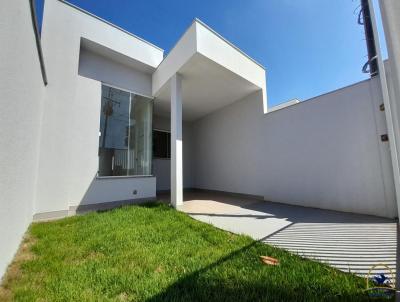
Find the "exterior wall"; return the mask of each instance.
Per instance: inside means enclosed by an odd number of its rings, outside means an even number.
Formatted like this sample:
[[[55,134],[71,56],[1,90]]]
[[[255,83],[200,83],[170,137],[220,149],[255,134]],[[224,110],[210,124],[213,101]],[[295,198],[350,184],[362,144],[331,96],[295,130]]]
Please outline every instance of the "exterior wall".
[[[389,58],[385,65],[389,69],[390,75],[388,78],[388,83],[391,87],[390,91],[391,103],[395,112],[397,122],[399,122],[400,112],[400,107],[399,103],[400,97],[400,2],[397,0],[380,0],[380,3],[384,28]],[[400,125],[398,124],[394,126],[398,129],[400,129]]]
[[[130,178],[122,177],[117,181],[115,181],[114,177],[104,177],[95,179],[82,199],[79,205],[87,205],[99,203],[104,203],[116,201],[121,201],[129,199],[139,199],[141,200],[155,197],[156,179],[155,177],[144,177]]]
[[[38,160],[38,149],[40,122],[42,111],[42,100],[44,88],[32,22],[29,1],[7,1],[3,3],[0,12],[0,40],[2,45],[0,49],[0,85],[2,108],[0,112],[0,168],[1,172],[0,179],[0,270],[0,277],[3,275],[17,248],[25,231],[32,220]]]
[[[183,122],[183,188],[193,188],[193,152],[192,148],[193,144],[193,140],[192,127],[191,123]],[[153,158],[153,173],[157,180],[157,191],[163,191],[170,190],[171,178],[171,163],[169,159],[161,159]],[[170,131],[170,119],[168,118],[157,116],[153,116],[153,128],[160,130]]]
[[[195,24],[192,24],[187,30],[170,52],[167,57],[163,60],[153,75],[153,95],[157,96],[156,95],[159,90],[189,59],[189,58],[193,56],[196,51],[196,31]]]
[[[400,2],[397,0],[379,0],[382,18],[382,22],[384,27],[386,41],[388,53],[388,59],[385,63],[385,69],[388,75],[387,78],[387,82],[389,93],[390,112],[392,117],[393,127],[393,135],[394,133],[397,155],[397,164],[393,166],[395,167],[393,171],[398,172],[399,163],[400,155]],[[398,206],[399,208],[400,200],[397,200]],[[399,195],[399,190],[397,187],[397,195]]]
[[[216,190],[264,196],[265,200],[305,206],[391,217],[396,216],[393,179],[387,142],[381,142],[379,136],[384,133],[384,114],[378,111],[379,89],[378,82],[374,79],[356,84],[289,107],[263,115],[262,98],[258,92],[213,114],[209,115],[193,124],[194,149],[194,186],[198,188]]]
[[[81,49],[79,60],[79,69],[78,71],[79,75],[121,88],[147,96],[151,96],[152,94],[151,75],[134,69],[105,57],[94,53],[84,49]]]
[[[84,51],[81,54],[81,40],[85,39],[108,49],[128,59],[146,64],[148,70],[155,68],[162,59],[162,51],[149,44],[73,7],[58,0],[46,0],[42,31],[43,50],[51,81],[46,90],[45,98],[37,195],[36,213],[67,210],[69,206],[77,206],[83,202],[96,202],[93,198],[85,200],[89,191],[92,196],[100,196],[93,191],[100,190],[96,176],[98,165],[98,142],[101,96],[101,81],[107,81],[104,68],[111,68],[114,85],[144,94],[151,92],[151,76],[143,70],[135,70],[99,56],[93,55]],[[116,192],[116,197],[124,199],[135,199],[139,196],[132,193],[143,182],[135,176],[125,179],[117,178],[107,183],[107,188]],[[124,76],[128,75],[132,79],[141,79],[129,86]],[[155,197],[155,186],[152,191],[145,190],[147,197]],[[100,62],[105,65],[95,67],[93,63]],[[116,200],[108,195],[111,200]]]

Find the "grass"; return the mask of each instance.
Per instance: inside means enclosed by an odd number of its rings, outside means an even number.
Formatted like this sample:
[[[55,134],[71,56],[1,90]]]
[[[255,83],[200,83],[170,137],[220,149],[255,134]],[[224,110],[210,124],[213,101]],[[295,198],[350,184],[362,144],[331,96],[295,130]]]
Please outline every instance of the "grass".
[[[366,281],[351,274],[343,273],[320,263],[306,260],[282,250],[257,242],[246,236],[235,235],[194,220],[185,214],[176,211],[163,204],[153,204],[145,206],[129,206],[102,213],[92,213],[51,222],[32,224],[18,255],[9,269],[0,291],[0,301],[276,301],[369,301],[364,291]],[[259,255],[268,255],[279,259],[281,264],[277,267],[260,264]]]

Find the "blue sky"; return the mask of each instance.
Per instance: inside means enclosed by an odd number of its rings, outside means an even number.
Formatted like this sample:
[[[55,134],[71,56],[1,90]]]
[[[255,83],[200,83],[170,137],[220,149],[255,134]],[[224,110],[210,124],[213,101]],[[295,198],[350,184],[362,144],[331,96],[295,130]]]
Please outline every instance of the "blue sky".
[[[271,106],[296,98],[303,100],[340,88],[367,78],[360,70],[368,58],[364,38],[363,27],[357,24],[359,0],[208,0],[153,0],[143,1],[121,0],[70,0],[70,2],[103,18],[135,34],[164,49],[167,54],[196,16],[256,60],[266,67],[268,101]],[[39,8],[44,0],[38,0]],[[384,57],[387,51],[383,46]]]

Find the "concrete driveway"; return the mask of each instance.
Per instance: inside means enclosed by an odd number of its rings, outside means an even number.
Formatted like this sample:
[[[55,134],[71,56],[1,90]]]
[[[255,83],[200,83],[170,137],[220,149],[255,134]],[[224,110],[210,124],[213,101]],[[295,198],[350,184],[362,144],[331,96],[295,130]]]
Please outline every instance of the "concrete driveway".
[[[196,219],[234,233],[248,235],[255,239],[290,251],[305,257],[319,260],[343,271],[355,273],[362,276],[367,275],[370,268],[376,264],[383,263],[389,266],[395,275],[396,263],[397,234],[396,224],[394,220],[364,215],[360,215],[274,203],[251,198],[211,192],[191,191],[184,194],[184,206],[180,209]],[[371,272],[375,273],[384,272],[391,274],[388,270],[380,266]]]

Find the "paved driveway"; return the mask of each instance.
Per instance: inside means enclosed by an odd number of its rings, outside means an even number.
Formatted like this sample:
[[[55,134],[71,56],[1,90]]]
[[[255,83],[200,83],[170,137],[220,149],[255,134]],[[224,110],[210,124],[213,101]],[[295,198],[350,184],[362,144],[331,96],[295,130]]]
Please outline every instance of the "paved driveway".
[[[305,257],[319,260],[344,271],[349,271],[365,276],[373,265],[383,263],[395,271],[396,261],[397,233],[395,221],[371,216],[353,214],[287,205],[216,193],[194,192],[185,193],[185,201],[181,210],[187,213],[196,219],[213,225],[219,228],[235,233],[248,235],[255,239],[286,249]],[[379,266],[372,272],[377,273],[386,270]]]

